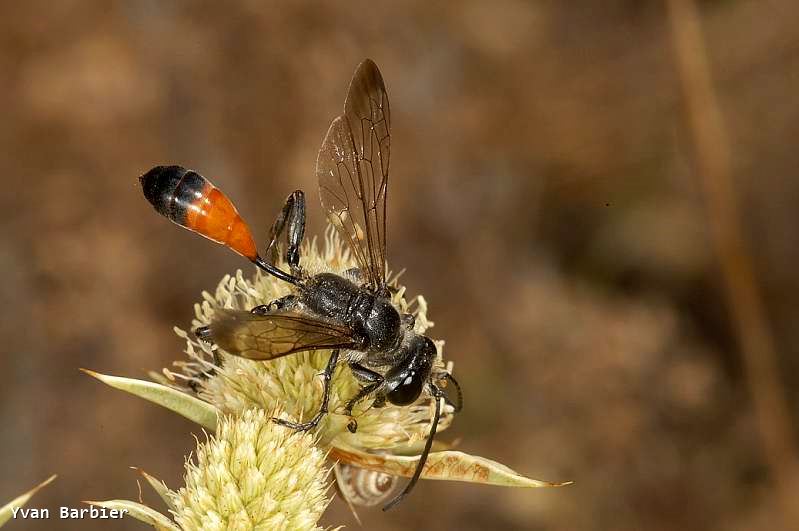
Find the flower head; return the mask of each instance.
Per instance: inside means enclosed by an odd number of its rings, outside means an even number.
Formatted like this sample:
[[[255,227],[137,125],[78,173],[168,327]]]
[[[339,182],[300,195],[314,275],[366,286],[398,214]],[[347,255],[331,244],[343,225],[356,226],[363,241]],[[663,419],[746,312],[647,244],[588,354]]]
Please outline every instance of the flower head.
[[[170,380],[186,380],[202,399],[211,403],[224,413],[238,414],[252,407],[270,411],[279,407],[287,418],[297,422],[311,418],[320,408],[323,391],[323,381],[319,376],[323,371],[331,354],[331,350],[298,353],[263,362],[231,356],[177,328],[175,332],[185,340],[189,361],[175,362],[180,371],[164,371]],[[427,437],[433,404],[432,398],[427,397],[410,406],[396,406],[389,404],[381,408],[372,408],[372,400],[363,400],[352,412],[358,423],[358,431],[353,434],[345,429],[349,418],[344,415],[344,406],[361,388],[344,362],[340,363],[333,377],[329,405],[330,412],[316,430],[321,440],[326,443],[336,439],[347,445],[367,450],[389,450]],[[195,305],[194,328],[210,324],[216,308],[250,309],[256,306],[269,303],[291,293],[291,285],[259,272],[247,279],[239,270],[235,276],[225,275],[213,294],[203,293],[203,302]],[[330,227],[325,235],[323,249],[319,249],[315,241],[305,242],[301,253],[303,266],[310,275],[325,271],[342,274],[358,265]],[[393,288],[392,302],[400,312],[415,315],[415,332],[423,333],[434,324],[426,318],[427,305],[423,297],[419,296],[409,302],[405,297],[405,289],[394,276],[391,283]],[[446,407],[439,429],[444,430],[452,421],[451,408]],[[440,354],[444,342],[437,342],[439,356],[436,369],[442,371],[444,364]]]
[[[279,416],[300,423],[318,413],[323,395],[322,373],[331,355],[331,350],[296,353],[263,362],[232,356],[176,327],[175,332],[186,341],[187,360],[175,361],[176,370],[163,369],[163,374],[150,373],[160,384],[87,372],[107,384],[156,402],[216,431],[216,436],[198,446],[196,463],[187,463],[186,485],[175,493],[150,476],[144,476],[170,507],[180,528],[160,513],[135,502],[114,500],[92,504],[129,510],[130,515],[164,529],[313,529],[327,502],[324,493],[329,470],[324,469],[326,456],[337,462],[337,485],[349,504],[372,505],[384,501],[399,476],[412,477],[418,469],[419,454],[430,431],[436,401],[424,394],[411,406],[373,407],[374,398],[362,401],[351,411],[359,426],[355,434],[346,429],[350,419],[344,407],[361,388],[345,363],[340,363],[333,376],[329,400],[329,412],[313,433],[295,432],[272,421],[272,413],[280,410]],[[443,450],[430,453],[419,477],[528,488],[566,485],[528,478],[495,461],[461,452]],[[211,324],[216,308],[246,310],[272,302],[291,293],[291,286],[259,272],[249,279],[240,272],[224,277],[213,294],[203,292],[203,302],[195,305],[194,329]],[[302,246],[302,267],[311,275],[326,271],[344,275],[357,265],[332,228],[328,228],[321,251],[314,240]],[[396,276],[389,276],[393,303],[400,313],[414,315],[414,330],[421,335],[433,325],[426,316],[427,304],[421,295],[409,302]],[[437,356],[432,370],[438,386],[445,386],[453,365],[441,359],[442,342],[436,342]],[[442,409],[438,432],[447,428],[452,422],[454,407],[447,405]]]
[[[261,410],[248,410],[238,417],[225,417],[220,420],[216,434],[203,443],[198,443],[195,462],[187,461],[186,467],[185,486],[168,494],[172,502],[175,522],[184,530],[208,530],[223,529],[238,530],[267,529],[272,530],[317,529],[316,524],[328,503],[327,496],[329,469],[325,464],[325,453],[316,447],[312,435],[285,428],[271,421],[271,417]]]

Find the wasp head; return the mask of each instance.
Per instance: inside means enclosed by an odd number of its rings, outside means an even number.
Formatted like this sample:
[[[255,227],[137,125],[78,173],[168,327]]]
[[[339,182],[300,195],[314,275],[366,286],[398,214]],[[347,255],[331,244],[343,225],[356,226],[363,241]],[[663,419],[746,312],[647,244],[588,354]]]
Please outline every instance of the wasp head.
[[[414,338],[408,347],[408,353],[402,362],[388,371],[385,376],[387,387],[386,397],[393,405],[409,405],[417,400],[430,376],[434,360],[438,354],[434,342],[425,336],[419,335]]]

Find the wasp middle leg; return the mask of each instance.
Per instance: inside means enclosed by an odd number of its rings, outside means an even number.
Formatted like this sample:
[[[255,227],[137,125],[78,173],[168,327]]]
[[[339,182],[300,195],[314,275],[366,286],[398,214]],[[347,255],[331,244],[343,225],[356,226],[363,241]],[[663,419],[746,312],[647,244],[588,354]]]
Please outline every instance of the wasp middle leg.
[[[273,301],[267,304],[264,304],[253,307],[250,311],[251,313],[259,315],[267,315],[270,311],[282,309],[289,307],[297,303],[298,298],[295,294],[290,294]]]
[[[332,352],[327,365],[323,374],[324,382],[324,388],[322,402],[320,409],[316,415],[309,421],[304,423],[298,423],[278,418],[271,418],[275,423],[300,431],[306,431],[315,427],[328,411],[328,405],[331,382],[338,360],[340,351],[337,349]]]

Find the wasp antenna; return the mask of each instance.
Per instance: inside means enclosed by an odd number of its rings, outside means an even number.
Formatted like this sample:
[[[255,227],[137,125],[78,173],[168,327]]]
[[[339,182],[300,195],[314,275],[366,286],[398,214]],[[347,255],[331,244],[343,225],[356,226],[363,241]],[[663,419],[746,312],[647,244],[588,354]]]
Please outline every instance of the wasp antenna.
[[[434,395],[436,402],[435,414],[430,433],[427,439],[425,446],[417,464],[414,474],[401,493],[381,509],[387,511],[394,507],[408,495],[415,485],[420,477],[430,452],[439,421],[441,409],[440,400],[444,394],[434,385]]]

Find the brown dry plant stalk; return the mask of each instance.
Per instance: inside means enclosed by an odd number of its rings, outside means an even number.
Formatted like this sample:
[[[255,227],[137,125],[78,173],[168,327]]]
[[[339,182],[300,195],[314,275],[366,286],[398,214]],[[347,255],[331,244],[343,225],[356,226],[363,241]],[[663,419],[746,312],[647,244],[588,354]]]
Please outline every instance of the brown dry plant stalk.
[[[799,515],[793,494],[796,472],[795,442],[778,367],[777,354],[751,258],[751,253],[744,235],[733,176],[733,159],[723,115],[713,83],[711,69],[697,5],[693,0],[669,0],[667,4],[670,17],[672,43],[690,132],[692,136],[697,176],[704,190],[711,241],[722,275],[723,285],[746,372],[765,460],[780,500],[784,529],[795,529]]]

